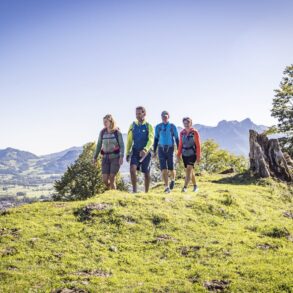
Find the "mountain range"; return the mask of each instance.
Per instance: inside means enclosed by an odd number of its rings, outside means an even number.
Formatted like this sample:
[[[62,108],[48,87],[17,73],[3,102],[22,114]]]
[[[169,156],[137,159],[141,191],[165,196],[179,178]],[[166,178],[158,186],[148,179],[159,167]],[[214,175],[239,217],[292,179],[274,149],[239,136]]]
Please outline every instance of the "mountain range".
[[[52,175],[59,175],[63,174],[67,167],[76,160],[82,151],[82,147],[73,147],[59,152],[41,156],[38,156],[32,153],[8,147],[8,148],[0,150],[0,175],[25,176]],[[253,129],[259,132],[263,132],[267,127],[263,125],[257,125],[248,118],[241,121],[230,121],[222,120],[215,126],[207,126],[200,124],[193,125],[199,131],[200,137],[202,142],[208,139],[214,139],[220,146],[220,147],[238,155],[243,155],[248,158],[249,148],[249,129]],[[126,163],[122,169],[126,171],[128,167]],[[124,140],[126,139],[126,135],[124,134]],[[179,132],[181,129],[179,126],[178,128]]]

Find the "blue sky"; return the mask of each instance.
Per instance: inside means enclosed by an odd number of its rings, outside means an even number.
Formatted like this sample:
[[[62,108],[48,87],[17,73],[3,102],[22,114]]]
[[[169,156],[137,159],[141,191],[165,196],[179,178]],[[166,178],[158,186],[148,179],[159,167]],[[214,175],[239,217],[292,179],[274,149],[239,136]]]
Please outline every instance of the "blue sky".
[[[174,123],[180,126],[182,117],[191,116],[194,122],[214,126],[221,120],[240,120],[250,117],[256,124],[274,125],[275,121],[270,115],[270,111],[274,90],[278,87],[285,66],[293,63],[293,0],[258,1],[164,0],[127,1],[53,0],[48,1],[38,0],[0,0],[0,100],[1,104],[0,127],[0,150],[9,146],[30,151],[39,155],[53,152],[95,140],[102,125],[102,117],[109,112],[113,114],[122,130],[126,132],[133,118],[136,105],[143,105],[147,108],[149,121],[154,124],[159,122],[161,110],[169,110]]]

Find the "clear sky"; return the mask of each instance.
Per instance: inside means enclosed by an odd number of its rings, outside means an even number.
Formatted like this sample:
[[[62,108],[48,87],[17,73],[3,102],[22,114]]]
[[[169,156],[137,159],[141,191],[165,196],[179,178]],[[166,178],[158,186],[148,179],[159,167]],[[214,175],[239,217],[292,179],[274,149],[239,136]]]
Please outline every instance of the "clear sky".
[[[113,114],[124,133],[133,120],[136,105],[144,105],[147,109],[149,122],[159,123],[161,110],[169,110],[174,124],[181,125],[182,116],[191,116],[194,122],[214,126],[221,120],[241,120],[249,116],[256,124],[270,125],[275,123],[270,114],[272,99],[281,79],[284,68],[293,62],[293,0],[249,0],[243,1],[213,0],[148,0],[118,1],[64,0],[0,0],[0,148],[13,147],[33,152],[39,155],[59,151],[72,146],[79,146],[96,139],[102,124],[102,117],[109,112]]]

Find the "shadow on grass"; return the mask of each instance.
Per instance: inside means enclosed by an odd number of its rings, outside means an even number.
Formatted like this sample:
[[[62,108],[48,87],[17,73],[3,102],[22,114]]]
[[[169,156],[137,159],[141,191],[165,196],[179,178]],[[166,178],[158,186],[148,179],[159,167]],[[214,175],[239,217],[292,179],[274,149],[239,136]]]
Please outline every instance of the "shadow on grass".
[[[273,179],[269,178],[262,178],[251,175],[250,172],[246,172],[242,173],[236,174],[232,176],[226,177],[217,180],[213,180],[210,182],[214,183],[225,184],[244,185],[256,185],[267,186],[271,185]]]

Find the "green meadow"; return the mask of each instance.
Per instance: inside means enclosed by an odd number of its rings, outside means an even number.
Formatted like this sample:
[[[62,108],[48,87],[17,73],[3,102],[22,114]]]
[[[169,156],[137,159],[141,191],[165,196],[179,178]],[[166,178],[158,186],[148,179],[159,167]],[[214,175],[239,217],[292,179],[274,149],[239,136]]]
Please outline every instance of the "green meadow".
[[[293,292],[293,187],[271,180],[257,180],[248,178],[244,175],[206,175],[198,177],[199,192],[181,193],[182,182],[178,182],[174,191],[169,194],[163,194],[163,186],[159,185],[153,188],[149,194],[142,193],[132,194],[125,192],[113,191],[98,195],[85,201],[65,202],[38,202],[3,211],[0,216],[0,292],[61,292],[63,288],[73,289],[67,292],[207,292],[211,291],[224,292]]]

